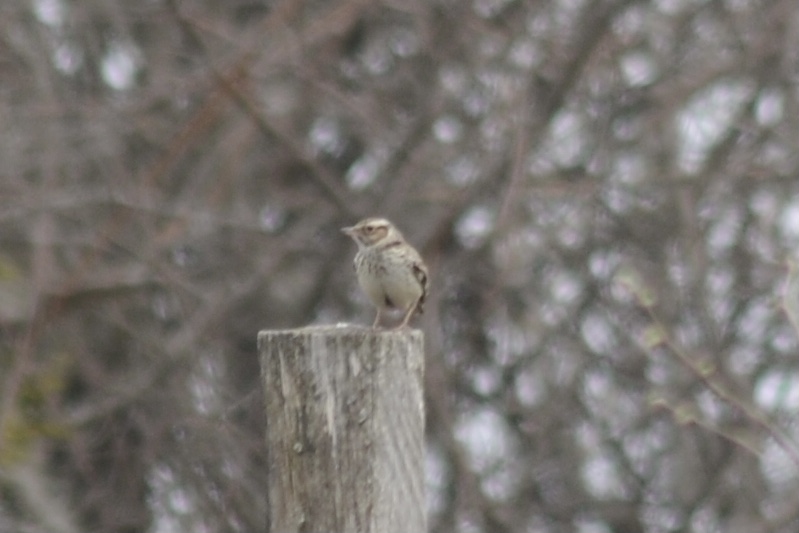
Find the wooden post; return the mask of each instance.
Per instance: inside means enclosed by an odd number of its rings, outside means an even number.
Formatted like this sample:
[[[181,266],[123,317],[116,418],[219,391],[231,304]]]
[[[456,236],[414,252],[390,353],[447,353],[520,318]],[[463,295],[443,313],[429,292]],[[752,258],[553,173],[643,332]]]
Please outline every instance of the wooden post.
[[[424,412],[423,399],[423,334],[417,330],[375,331],[368,328],[323,326],[281,331],[261,331],[257,336],[265,394],[268,458],[267,531],[271,533],[316,532],[363,533],[424,533],[426,529],[423,483]]]

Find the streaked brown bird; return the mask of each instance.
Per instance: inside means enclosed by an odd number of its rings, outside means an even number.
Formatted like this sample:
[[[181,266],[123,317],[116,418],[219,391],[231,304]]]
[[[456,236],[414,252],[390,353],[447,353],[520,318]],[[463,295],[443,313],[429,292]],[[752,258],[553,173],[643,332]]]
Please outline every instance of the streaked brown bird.
[[[343,232],[352,238],[358,246],[358,251],[354,259],[355,272],[360,285],[377,309],[377,313],[372,327],[377,328],[380,324],[382,311],[389,309],[397,309],[403,311],[404,315],[402,321],[396,329],[405,327],[416,311],[421,315],[428,288],[428,270],[418,251],[407,243],[399,230],[388,219],[373,217],[362,220],[353,226],[342,228]]]

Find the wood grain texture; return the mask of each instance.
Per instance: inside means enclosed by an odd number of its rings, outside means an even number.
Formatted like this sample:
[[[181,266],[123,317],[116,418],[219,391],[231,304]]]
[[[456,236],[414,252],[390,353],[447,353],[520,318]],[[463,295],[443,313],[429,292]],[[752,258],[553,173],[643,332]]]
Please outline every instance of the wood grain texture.
[[[362,327],[325,327],[259,332],[258,342],[265,396],[268,456],[268,504],[267,531],[274,533],[310,532],[425,533],[424,475],[423,335],[418,330],[376,331]]]

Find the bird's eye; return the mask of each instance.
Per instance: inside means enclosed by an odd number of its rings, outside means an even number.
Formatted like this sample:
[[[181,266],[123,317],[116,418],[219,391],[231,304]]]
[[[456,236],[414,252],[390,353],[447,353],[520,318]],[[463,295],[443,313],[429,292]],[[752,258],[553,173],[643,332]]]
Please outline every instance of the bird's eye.
[[[366,225],[364,229],[366,233],[370,233],[374,230],[374,226],[368,225],[367,227]]]

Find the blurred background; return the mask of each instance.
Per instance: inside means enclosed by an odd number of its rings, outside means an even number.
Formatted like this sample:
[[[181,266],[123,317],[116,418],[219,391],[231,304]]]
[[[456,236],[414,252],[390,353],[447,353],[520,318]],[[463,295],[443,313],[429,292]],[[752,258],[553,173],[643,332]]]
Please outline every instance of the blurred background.
[[[795,533],[799,528],[799,289],[793,267],[799,244],[799,9],[795,0],[109,0],[2,0],[0,18],[0,532],[263,532],[265,521],[264,421],[255,342],[258,330],[343,322],[370,324],[374,312],[356,285],[351,263],[356,246],[338,230],[366,214],[391,218],[428,260],[433,285],[425,315],[414,322],[427,335],[427,511],[431,532],[568,533]]]

